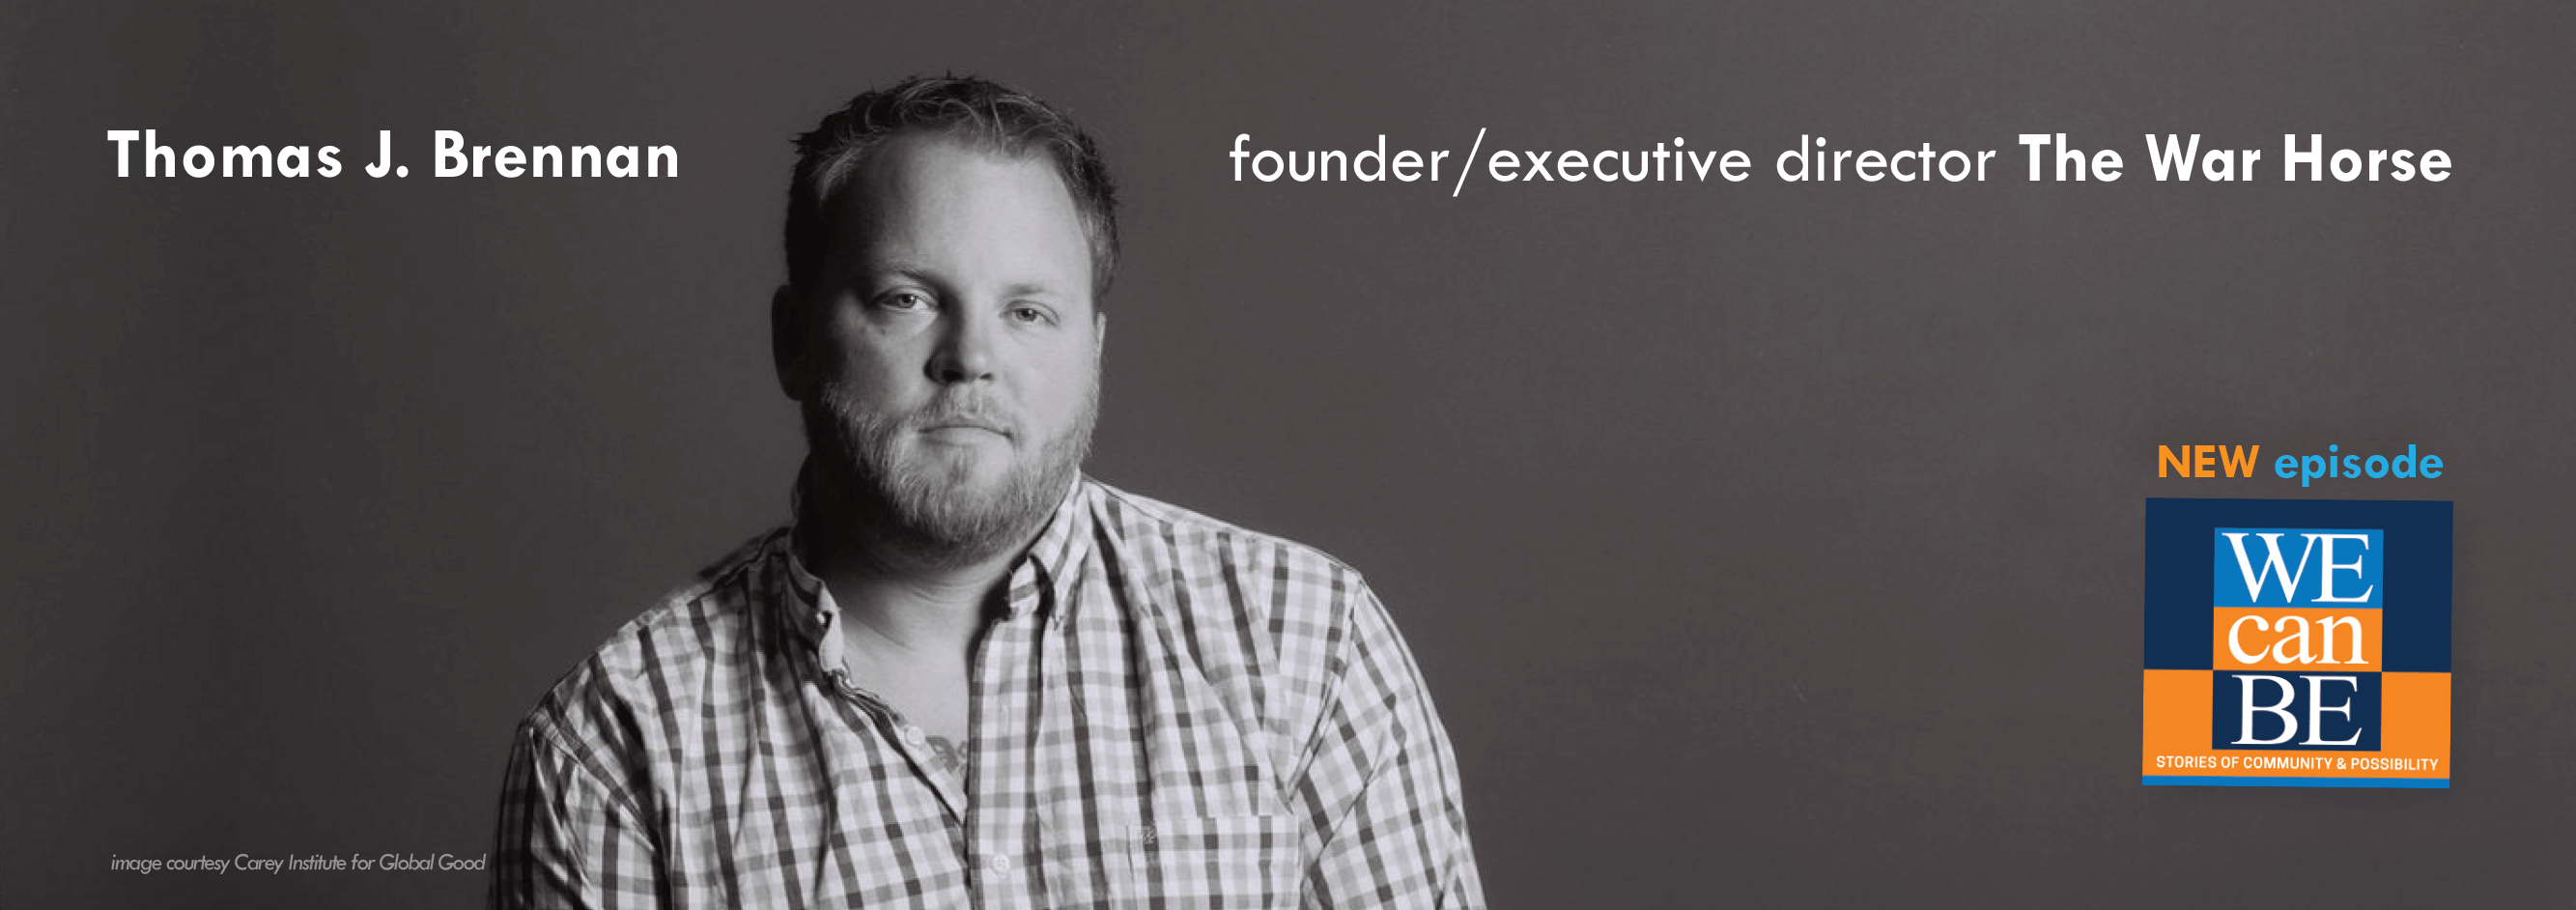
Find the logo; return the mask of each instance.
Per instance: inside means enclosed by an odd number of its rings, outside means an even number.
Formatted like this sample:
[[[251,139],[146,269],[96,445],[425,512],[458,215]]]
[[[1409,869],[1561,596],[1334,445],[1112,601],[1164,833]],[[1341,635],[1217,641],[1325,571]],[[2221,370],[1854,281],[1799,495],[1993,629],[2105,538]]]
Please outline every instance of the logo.
[[[2450,776],[2449,713],[2450,502],[2149,499],[2147,503],[2144,784],[2159,785],[2447,787]]]

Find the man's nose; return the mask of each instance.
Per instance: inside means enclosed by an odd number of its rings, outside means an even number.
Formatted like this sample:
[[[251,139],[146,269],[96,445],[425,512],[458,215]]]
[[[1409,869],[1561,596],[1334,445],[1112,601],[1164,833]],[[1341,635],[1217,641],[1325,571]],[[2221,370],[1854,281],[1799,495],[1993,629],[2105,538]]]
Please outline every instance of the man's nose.
[[[968,383],[991,378],[994,360],[991,344],[994,327],[988,324],[989,320],[963,308],[958,308],[942,321],[941,335],[928,365],[929,378],[941,383]]]

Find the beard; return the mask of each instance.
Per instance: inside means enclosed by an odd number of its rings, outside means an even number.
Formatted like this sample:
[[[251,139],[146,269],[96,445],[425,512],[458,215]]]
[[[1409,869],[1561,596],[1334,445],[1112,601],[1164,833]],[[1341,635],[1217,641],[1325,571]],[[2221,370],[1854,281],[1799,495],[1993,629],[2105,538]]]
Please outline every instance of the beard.
[[[809,517],[835,522],[832,531],[909,563],[934,567],[961,567],[998,556],[1033,540],[1077,477],[1097,419],[1098,382],[1095,374],[1072,422],[1061,432],[1016,457],[983,452],[981,446],[930,445],[918,438],[924,429],[967,420],[1010,428],[1012,443],[1025,443],[1026,426],[972,393],[945,391],[921,408],[901,414],[870,410],[843,385],[827,385],[801,407],[809,449],[808,464],[799,485],[800,522]],[[980,461],[995,457],[1011,458],[998,477],[986,479]]]

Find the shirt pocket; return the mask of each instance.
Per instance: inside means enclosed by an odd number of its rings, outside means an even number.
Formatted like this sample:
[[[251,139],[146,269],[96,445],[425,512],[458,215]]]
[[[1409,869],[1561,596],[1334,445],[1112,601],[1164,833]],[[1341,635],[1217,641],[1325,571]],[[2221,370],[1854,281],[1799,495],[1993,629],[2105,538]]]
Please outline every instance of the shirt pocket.
[[[1210,818],[1157,818],[1153,825],[1131,826],[1125,839],[1126,868],[1117,906],[1174,910],[1261,910],[1300,907],[1304,874],[1299,825],[1291,818],[1270,816],[1238,816]]]

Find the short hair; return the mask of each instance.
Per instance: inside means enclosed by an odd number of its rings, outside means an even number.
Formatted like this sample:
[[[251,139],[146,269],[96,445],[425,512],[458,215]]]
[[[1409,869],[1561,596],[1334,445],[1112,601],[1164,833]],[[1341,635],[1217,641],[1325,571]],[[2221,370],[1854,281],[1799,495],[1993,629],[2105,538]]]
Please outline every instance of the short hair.
[[[1070,193],[1090,247],[1095,308],[1105,298],[1114,273],[1118,250],[1114,184],[1092,138],[1059,110],[1035,97],[980,78],[953,76],[913,77],[886,88],[862,93],[795,140],[799,155],[789,190],[785,243],[790,286],[803,290],[811,288],[827,252],[835,205],[855,174],[887,140],[906,133],[923,132],[960,139],[982,148],[1015,156],[1043,156],[1053,167]]]

